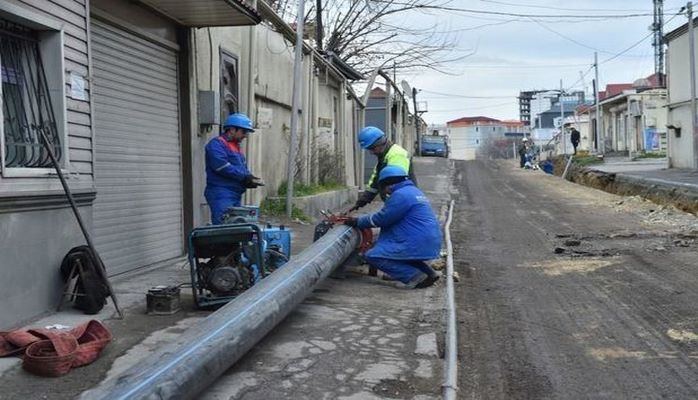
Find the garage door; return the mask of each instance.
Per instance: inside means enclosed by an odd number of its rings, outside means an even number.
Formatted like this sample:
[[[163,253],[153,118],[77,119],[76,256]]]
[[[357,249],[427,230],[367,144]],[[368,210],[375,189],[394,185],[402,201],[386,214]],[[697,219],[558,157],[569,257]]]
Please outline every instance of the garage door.
[[[98,20],[92,20],[92,44],[94,75],[95,161],[95,176],[97,196],[94,206],[94,240],[110,275],[119,273],[183,255],[181,153],[180,148],[177,67],[177,54],[175,50],[163,47],[117,27]]]

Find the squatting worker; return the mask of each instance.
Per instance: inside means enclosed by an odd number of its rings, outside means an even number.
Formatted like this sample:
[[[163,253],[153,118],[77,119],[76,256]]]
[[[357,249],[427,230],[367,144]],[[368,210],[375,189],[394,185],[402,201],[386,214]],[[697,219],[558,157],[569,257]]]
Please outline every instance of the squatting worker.
[[[242,197],[246,189],[252,189],[263,185],[262,181],[251,173],[247,166],[245,157],[240,147],[241,141],[254,131],[251,120],[244,114],[240,113],[229,114],[224,123],[221,134],[209,141],[205,148],[206,176],[206,182],[205,197],[211,210],[212,224],[222,224],[222,216],[228,208],[240,206]]]
[[[360,146],[364,149],[369,151],[377,157],[377,163],[369,180],[367,189],[360,194],[353,210],[363,207],[372,202],[379,192],[378,185],[378,178],[382,169],[387,166],[397,166],[408,172],[411,180],[416,186],[416,182],[412,168],[408,151],[396,144],[390,142],[382,130],[376,127],[370,126],[364,128],[359,132],[358,139]]]
[[[362,229],[376,227],[380,228],[380,234],[375,244],[364,256],[367,263],[403,283],[408,288],[422,288],[430,286],[439,279],[439,274],[424,262],[439,257],[441,245],[441,235],[439,223],[426,196],[412,182],[403,168],[396,166],[386,166],[381,171],[378,178],[380,190],[385,197],[385,203],[382,209],[376,213],[348,219],[344,224]]]

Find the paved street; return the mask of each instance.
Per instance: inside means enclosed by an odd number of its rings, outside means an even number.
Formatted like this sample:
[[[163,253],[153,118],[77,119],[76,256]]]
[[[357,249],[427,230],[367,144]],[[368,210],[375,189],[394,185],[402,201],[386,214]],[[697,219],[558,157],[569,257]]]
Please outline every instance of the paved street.
[[[459,398],[468,399],[595,399],[698,398],[698,308],[698,282],[696,244],[698,225],[695,217],[633,197],[624,198],[564,181],[556,177],[519,169],[510,162],[495,164],[474,161],[457,163],[454,181],[456,212],[452,229],[455,251],[455,262],[462,279],[456,287],[460,327]]]

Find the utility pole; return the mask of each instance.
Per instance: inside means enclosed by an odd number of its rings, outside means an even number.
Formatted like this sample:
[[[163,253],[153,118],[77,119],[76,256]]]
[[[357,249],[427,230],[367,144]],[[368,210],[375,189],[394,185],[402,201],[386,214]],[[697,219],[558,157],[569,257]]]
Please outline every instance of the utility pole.
[[[316,25],[315,29],[316,41],[316,49],[321,52],[323,48],[323,42],[324,30],[322,18],[322,0],[316,0]]]
[[[290,141],[287,168],[287,184],[286,207],[287,215],[290,219],[292,214],[295,167],[296,145],[298,134],[298,126],[300,102],[300,97],[302,86],[302,63],[303,43],[304,7],[304,0],[299,0],[298,5],[296,31],[296,44],[294,62],[294,74],[292,98],[292,109],[290,133]]]
[[[560,123],[560,133],[562,142],[563,154],[567,154],[566,142],[566,138],[564,132],[564,111],[563,94],[564,92],[562,79],[560,79],[560,89],[559,100],[561,120]]]
[[[598,59],[598,55],[596,51],[594,54],[595,82],[594,91],[595,105],[596,127],[596,150],[598,154],[603,154],[605,149],[602,138],[602,120],[600,102],[599,94],[600,86],[599,82]]]
[[[413,87],[412,90],[412,95],[414,111],[415,125],[417,144],[417,156],[421,156],[421,138],[419,124],[419,117],[417,107],[417,102],[416,98],[417,94],[417,89]]]
[[[664,55],[663,32],[663,0],[653,0],[654,10],[654,17],[652,26],[653,38],[652,46],[654,47],[654,53],[655,73],[657,75],[659,86],[664,86]]]
[[[693,142],[694,168],[698,169],[698,126],[696,104],[696,73],[695,50],[695,43],[693,17],[692,1],[689,1],[686,6],[688,21],[689,54],[690,84],[690,91],[691,101],[690,105],[691,109],[691,122]]]

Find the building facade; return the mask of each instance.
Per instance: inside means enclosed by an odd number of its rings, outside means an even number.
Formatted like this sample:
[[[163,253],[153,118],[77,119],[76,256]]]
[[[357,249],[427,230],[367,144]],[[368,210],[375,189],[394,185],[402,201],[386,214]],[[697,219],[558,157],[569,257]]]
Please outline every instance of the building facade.
[[[688,23],[665,35],[665,41],[667,48],[666,58],[668,99],[667,109],[668,113],[667,122],[668,159],[670,167],[698,169],[698,155],[696,150],[698,146],[691,109],[691,98],[695,95],[690,92],[690,69]],[[694,30],[694,35],[698,36],[698,30]],[[694,26],[698,23],[698,19],[695,19]]]
[[[220,121],[233,110],[250,114],[258,131],[250,137],[245,150],[251,170],[265,179],[267,186],[247,195],[246,204],[257,204],[285,180],[289,151],[293,61],[294,31],[262,1],[255,10],[242,0],[139,0],[43,1],[0,2],[0,64],[3,104],[0,129],[2,164],[0,176],[0,266],[6,277],[0,281],[0,328],[10,328],[56,307],[61,297],[60,261],[71,248],[85,242],[47,155],[41,146],[39,131],[46,132],[85,222],[110,276],[181,257],[186,251],[186,239],[191,228],[209,223],[209,211],[205,200],[204,145],[220,131]],[[351,90],[346,72],[335,61],[305,45],[302,78],[303,91],[295,173],[298,182],[316,182],[321,171],[319,148],[328,147],[339,183],[353,187],[361,181],[355,134],[362,120],[363,104]]]

